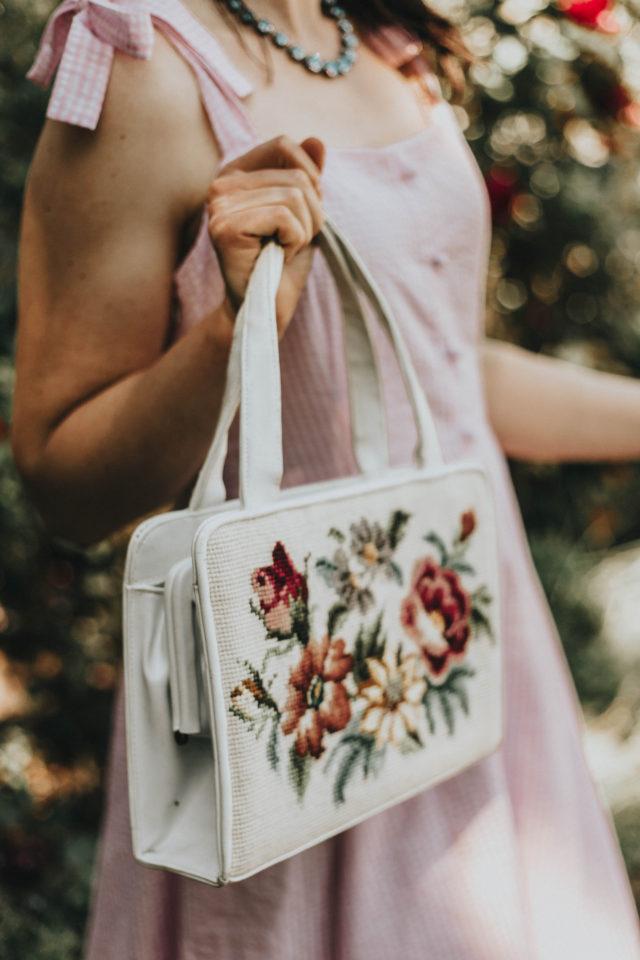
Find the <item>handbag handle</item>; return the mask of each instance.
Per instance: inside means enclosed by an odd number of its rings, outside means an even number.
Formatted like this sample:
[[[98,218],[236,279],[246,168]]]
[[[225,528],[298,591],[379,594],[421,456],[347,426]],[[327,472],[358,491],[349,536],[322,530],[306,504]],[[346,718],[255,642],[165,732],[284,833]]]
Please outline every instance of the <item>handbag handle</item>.
[[[280,374],[275,300],[284,262],[284,251],[276,241],[270,241],[263,249],[257,259],[248,284],[243,304],[236,318],[222,407],[212,442],[191,496],[190,509],[195,510],[214,506],[225,500],[222,474],[227,448],[228,432],[240,401],[239,496],[244,506],[257,506],[277,497],[282,475],[282,436]],[[414,457],[417,466],[436,465],[443,461],[432,416],[405,343],[386,301],[358,254],[334,223],[327,217],[317,239],[336,282],[343,312],[353,447],[359,469],[366,474],[379,473],[389,467],[384,400],[374,349],[358,290],[366,295],[386,332],[396,355],[415,418],[418,436]]]

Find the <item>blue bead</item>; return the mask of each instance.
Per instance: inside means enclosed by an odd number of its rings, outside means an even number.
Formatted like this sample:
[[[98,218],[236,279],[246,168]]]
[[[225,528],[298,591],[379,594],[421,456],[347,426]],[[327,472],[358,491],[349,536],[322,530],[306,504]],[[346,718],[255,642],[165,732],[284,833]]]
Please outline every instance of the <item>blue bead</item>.
[[[338,64],[334,61],[327,61],[322,71],[324,75],[329,78],[333,78],[339,75]]]
[[[315,73],[319,73],[323,69],[324,63],[321,57],[317,54],[313,54],[306,57],[304,61],[305,65],[310,72]]]
[[[350,21],[344,19],[340,19],[337,24],[340,30],[344,34],[352,34],[354,29]]]
[[[288,52],[291,59],[297,62],[302,61],[305,56],[305,52],[299,45],[293,45],[288,48]]]
[[[256,28],[259,33],[265,35],[273,33],[275,29],[273,24],[263,18],[258,20],[256,24]]]
[[[251,24],[256,20],[252,12],[248,10],[244,10],[241,14],[240,18],[243,23],[247,25]]]
[[[231,11],[236,12],[243,8],[243,3],[239,0],[228,0],[228,6]]]
[[[277,32],[273,37],[273,41],[276,46],[281,47],[286,47],[289,42],[289,38],[285,33],[281,32]]]
[[[345,47],[355,48],[359,46],[359,41],[357,37],[353,34],[348,34],[343,36],[343,43]]]

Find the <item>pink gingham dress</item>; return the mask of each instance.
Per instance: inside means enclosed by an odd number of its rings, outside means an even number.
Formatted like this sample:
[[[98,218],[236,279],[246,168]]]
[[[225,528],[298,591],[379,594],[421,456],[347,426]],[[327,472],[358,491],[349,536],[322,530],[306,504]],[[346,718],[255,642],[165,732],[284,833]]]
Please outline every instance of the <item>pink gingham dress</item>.
[[[382,148],[329,148],[323,178],[325,208],[350,236],[378,280],[400,322],[437,421],[445,456],[481,459],[493,478],[499,524],[506,666],[506,736],[501,750],[449,781],[239,885],[219,889],[135,864],[131,854],[121,698],[116,705],[106,807],[85,960],[484,960],[640,960],[637,917],[616,840],[584,762],[579,711],[557,634],[532,564],[504,457],[487,421],[479,364],[489,226],[486,197],[480,175],[448,107],[442,103],[419,134]],[[164,34],[192,67],[225,163],[259,142],[241,102],[252,86],[227,59],[218,43],[177,0],[66,0],[52,17],[30,76],[44,85],[57,73],[48,113],[51,118],[93,129],[98,123],[115,48],[142,60],[151,57],[155,28]],[[319,254],[282,346],[286,485],[353,473],[341,324],[334,290]],[[175,336],[184,335],[222,296],[222,279],[203,221],[199,237],[174,277],[179,307]],[[392,457],[396,463],[409,461],[415,437],[410,411],[384,337],[377,338],[390,416]],[[226,472],[230,493],[234,490],[237,446],[233,435]]]

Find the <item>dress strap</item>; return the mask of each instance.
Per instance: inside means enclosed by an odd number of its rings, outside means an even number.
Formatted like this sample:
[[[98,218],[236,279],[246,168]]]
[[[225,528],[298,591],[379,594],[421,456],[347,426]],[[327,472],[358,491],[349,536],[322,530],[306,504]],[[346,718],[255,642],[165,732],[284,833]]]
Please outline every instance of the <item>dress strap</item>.
[[[103,106],[115,49],[139,59],[149,60],[153,53],[154,27],[161,31],[192,67],[199,85],[202,99],[225,162],[228,154],[237,154],[255,143],[255,135],[240,100],[252,91],[252,85],[229,60],[218,42],[188,11],[178,0],[65,0],[50,17],[35,60],[27,77],[44,88],[56,77],[47,112],[48,118],[94,130],[97,126]]]

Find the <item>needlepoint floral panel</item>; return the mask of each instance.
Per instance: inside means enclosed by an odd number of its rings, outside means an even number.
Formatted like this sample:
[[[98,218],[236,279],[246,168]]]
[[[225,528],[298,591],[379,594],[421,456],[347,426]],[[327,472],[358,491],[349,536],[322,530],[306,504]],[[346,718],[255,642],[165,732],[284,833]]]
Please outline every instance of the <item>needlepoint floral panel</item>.
[[[233,875],[249,873],[256,858],[277,859],[307,842],[312,834],[324,835],[432,781],[439,780],[496,747],[500,736],[501,700],[498,580],[490,500],[486,482],[480,472],[469,470],[306,506],[291,506],[254,519],[229,519],[210,533],[207,549],[207,574],[221,668],[219,692],[224,699],[231,770]]]

